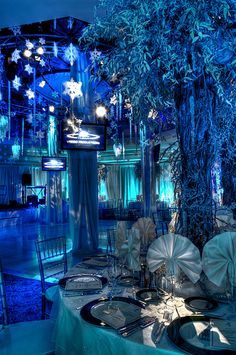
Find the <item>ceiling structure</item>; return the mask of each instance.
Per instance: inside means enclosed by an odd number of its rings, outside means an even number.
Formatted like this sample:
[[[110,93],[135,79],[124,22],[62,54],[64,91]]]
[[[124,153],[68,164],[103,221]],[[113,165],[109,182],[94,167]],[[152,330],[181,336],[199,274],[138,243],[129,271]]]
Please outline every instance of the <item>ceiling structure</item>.
[[[41,0],[37,2],[30,0],[1,0],[0,3],[1,8],[0,27],[1,28],[9,27],[19,25],[30,24],[36,22],[49,20],[57,18],[67,17],[71,16],[87,22],[92,22],[94,18],[94,7],[98,4],[98,0]],[[99,10],[96,10],[96,14],[99,15],[100,14]]]
[[[2,92],[2,102],[0,99],[0,114],[11,116],[11,130],[13,137],[22,137],[22,129],[25,129],[24,138],[32,138],[32,133],[36,134],[41,147],[46,136],[47,122],[45,126],[44,112],[48,110],[49,105],[53,104],[59,108],[68,106],[69,98],[62,94],[62,83],[69,80],[71,67],[70,59],[65,58],[65,50],[71,45],[76,45],[83,30],[94,17],[94,7],[99,0],[80,0],[54,1],[42,0],[39,4],[26,0],[12,0],[10,6],[8,0],[1,0],[0,39],[0,70],[2,65],[2,82],[0,79],[0,88]],[[36,60],[35,52],[30,59],[25,58],[23,54],[27,41],[34,44],[33,53],[38,46],[42,45],[45,51],[40,60]],[[26,93],[30,88],[36,92],[36,100],[29,99]],[[132,148],[134,160],[139,159],[136,143]],[[170,144],[170,139],[164,137],[162,141],[163,149]],[[35,109],[36,119],[32,128],[32,114]],[[14,50],[19,50],[19,58],[14,59]],[[26,70],[28,64],[35,70],[31,73]],[[171,142],[175,139],[175,135],[171,133]],[[109,161],[109,157],[104,156],[104,162]],[[109,155],[114,155],[111,146]],[[47,83],[42,87],[41,82]],[[107,90],[106,86],[100,90]],[[16,77],[20,79],[17,83]]]

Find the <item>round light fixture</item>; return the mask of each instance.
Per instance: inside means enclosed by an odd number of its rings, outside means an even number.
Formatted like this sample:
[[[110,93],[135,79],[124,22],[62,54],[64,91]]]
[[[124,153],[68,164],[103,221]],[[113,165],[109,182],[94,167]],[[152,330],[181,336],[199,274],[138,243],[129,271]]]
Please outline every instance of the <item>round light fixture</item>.
[[[56,108],[52,105],[50,105],[49,108],[49,112],[54,113],[55,109]]]
[[[104,106],[100,105],[98,106],[97,106],[95,111],[97,116],[97,117],[101,118],[105,116],[106,116],[107,112],[107,110]]]
[[[42,47],[38,47],[36,50],[36,51],[39,55],[43,55],[44,53],[44,48]]]
[[[23,53],[23,54],[26,58],[30,58],[32,56],[32,52],[28,49],[25,49]]]

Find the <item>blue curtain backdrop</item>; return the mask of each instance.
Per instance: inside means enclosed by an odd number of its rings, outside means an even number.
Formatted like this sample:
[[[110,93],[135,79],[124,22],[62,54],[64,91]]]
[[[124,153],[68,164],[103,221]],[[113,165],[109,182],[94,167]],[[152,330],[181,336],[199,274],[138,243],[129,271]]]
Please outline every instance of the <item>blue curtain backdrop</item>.
[[[108,171],[107,176],[105,181],[102,180],[99,186],[99,195],[106,196],[106,200],[116,200],[114,201],[122,200],[125,208],[126,206],[127,208],[129,201],[136,200],[137,196],[142,193],[141,186],[141,181],[137,177],[135,173],[135,166],[119,165],[107,165]]]
[[[98,183],[97,160],[97,152],[79,151],[69,151],[68,155],[69,161],[69,210],[70,232],[73,243],[72,250],[76,252],[96,250],[98,246]],[[75,115],[84,121],[94,121],[93,110],[93,91],[89,79],[89,75],[86,69],[88,65],[88,59],[85,53],[80,53],[79,60],[72,66],[71,75],[75,81],[82,81],[82,97],[74,100],[73,108]]]

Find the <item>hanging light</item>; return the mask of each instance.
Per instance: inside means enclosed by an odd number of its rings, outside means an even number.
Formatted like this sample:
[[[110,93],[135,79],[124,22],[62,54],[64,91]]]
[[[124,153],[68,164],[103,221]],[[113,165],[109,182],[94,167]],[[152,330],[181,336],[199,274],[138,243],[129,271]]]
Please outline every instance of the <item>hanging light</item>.
[[[38,55],[43,55],[44,53],[44,48],[41,46],[37,48],[36,51]]]
[[[23,54],[26,58],[30,58],[32,55],[32,51],[29,49],[25,49],[23,53]]]
[[[100,105],[98,106],[97,106],[95,111],[98,118],[104,118],[102,117],[106,116],[107,112],[107,109],[104,107],[106,106]]]
[[[49,112],[54,113],[55,109],[55,106],[51,105],[49,107]]]

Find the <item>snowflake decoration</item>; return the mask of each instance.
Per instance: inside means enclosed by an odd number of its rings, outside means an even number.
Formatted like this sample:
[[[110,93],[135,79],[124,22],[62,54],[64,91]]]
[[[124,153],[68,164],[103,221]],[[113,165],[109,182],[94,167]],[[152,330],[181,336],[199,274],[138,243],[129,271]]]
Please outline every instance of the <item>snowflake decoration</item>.
[[[43,58],[42,60],[41,58],[40,62],[39,62],[42,67],[45,67],[45,63],[46,64]]]
[[[30,64],[27,64],[27,66],[26,64],[24,69],[27,73],[28,72],[29,75],[33,73],[33,67],[30,66]]]
[[[92,62],[96,61],[97,60],[101,57],[101,51],[97,51],[97,49],[94,49],[96,50],[90,52],[90,58]]]
[[[79,97],[83,96],[83,94],[81,90],[82,82],[75,82],[73,78],[71,78],[71,80],[64,83],[62,84],[65,86],[65,90],[64,90],[63,94],[68,95],[69,95],[72,101],[72,103],[75,97]]]
[[[21,82],[19,77],[15,75],[15,77],[13,81],[12,80],[13,86],[18,92],[20,85],[21,87]]]
[[[32,50],[30,49],[34,48],[34,44],[29,40],[27,38],[26,42],[26,46],[28,50]]]
[[[77,59],[79,54],[78,51],[75,46],[71,43],[65,50],[64,55],[64,59],[69,62],[70,62],[71,67],[73,65],[75,60]]]
[[[59,93],[57,91],[53,91],[52,93],[52,97],[55,99],[57,99],[59,97]]]
[[[36,132],[36,138],[40,140],[43,139],[44,139],[45,133],[46,132],[44,132],[40,130]]]
[[[46,82],[47,81],[43,80],[39,83],[39,87],[43,88],[45,86]]]
[[[26,91],[26,96],[27,96],[29,100],[34,98],[35,97],[35,93],[30,89],[29,89],[27,90]]]
[[[46,42],[44,38],[39,38],[39,42],[41,45],[45,45]]]
[[[17,61],[21,58],[19,54],[20,52],[20,50],[16,49],[15,49],[12,54],[12,61],[16,62],[17,64]]]
[[[58,49],[57,44],[58,43],[54,42],[53,47],[53,52],[55,57],[59,56],[58,55]]]
[[[13,27],[9,27],[9,31],[10,30],[14,33],[15,37],[17,34],[21,34],[21,27],[19,26],[11,26]]]
[[[116,95],[113,95],[110,99],[110,104],[115,105],[116,105],[118,101]]]

